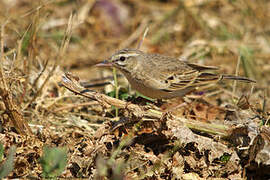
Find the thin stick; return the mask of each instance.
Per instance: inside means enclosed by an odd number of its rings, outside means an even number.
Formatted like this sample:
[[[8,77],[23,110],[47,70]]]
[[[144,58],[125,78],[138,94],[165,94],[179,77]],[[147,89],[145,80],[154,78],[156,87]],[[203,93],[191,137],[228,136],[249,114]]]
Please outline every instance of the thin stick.
[[[120,49],[128,47],[135,41],[138,40],[138,39],[147,27],[149,23],[149,18],[144,18],[141,23],[139,27],[124,41],[119,45],[118,49]]]
[[[69,44],[70,39],[71,37],[73,26],[74,18],[72,13],[69,18],[68,24],[66,29],[64,38],[63,38],[61,46],[60,46],[58,54],[56,60],[55,60],[52,68],[49,72],[49,73],[41,86],[37,91],[33,98],[27,103],[23,109],[24,110],[28,108],[36,99],[41,92],[42,92],[43,88],[47,83],[53,74],[56,69],[58,64],[60,64],[61,57],[62,58],[63,58]]]
[[[250,95],[249,93],[248,97],[251,97],[253,93],[254,89],[254,85],[253,83],[250,90]]]
[[[144,32],[143,36],[137,47],[137,49],[141,49],[140,48],[148,32],[149,28],[147,26]]]
[[[10,88],[8,88],[8,84],[7,84],[6,80],[5,72],[3,67],[3,63],[5,59],[4,54],[4,35],[5,25],[9,22],[7,21],[1,25],[0,40],[1,45],[0,46],[0,53],[1,51],[0,58],[0,95],[4,104],[6,109],[5,110],[7,115],[8,115],[12,122],[15,128],[19,134],[28,135],[32,134],[32,132],[27,122],[24,118],[20,108],[18,106],[14,100],[12,96]]]
[[[6,21],[5,23],[1,25],[0,43],[1,43],[0,48],[0,54],[1,52],[0,57],[1,60],[0,65],[0,78],[2,86],[5,90],[9,89],[7,88],[7,84],[5,80],[6,79],[5,77],[4,68],[3,70],[4,54],[4,30],[5,26],[8,22]]]
[[[262,112],[265,113],[266,111],[266,107],[267,99],[266,101],[267,98],[266,89],[264,89],[263,99],[263,103]]]
[[[239,72],[239,69],[241,60],[241,56],[239,54],[236,68],[235,75],[236,76],[238,76]],[[237,80],[234,80],[233,87],[233,92],[231,93],[235,94],[237,85]]]
[[[116,68],[113,68],[113,74],[114,80],[115,94],[115,98],[118,99],[119,99],[119,92],[118,83],[117,72]],[[119,110],[116,106],[115,108],[116,112],[115,110],[115,116],[118,117],[118,114]]]

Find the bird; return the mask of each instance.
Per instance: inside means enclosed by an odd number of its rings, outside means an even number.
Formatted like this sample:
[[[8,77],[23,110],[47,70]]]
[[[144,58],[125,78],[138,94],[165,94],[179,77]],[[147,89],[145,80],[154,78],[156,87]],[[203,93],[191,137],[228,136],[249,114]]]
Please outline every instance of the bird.
[[[102,62],[102,64],[112,66],[121,71],[128,81],[133,89],[145,96],[155,99],[169,99],[177,97],[182,97],[191,92],[203,86],[216,83],[223,80],[237,80],[249,83],[255,83],[256,81],[245,77],[207,72],[208,71],[214,71],[218,70],[218,67],[212,66],[207,66],[191,63],[185,60],[167,56],[166,55],[146,53],[137,49],[122,49],[113,54],[112,56]]]

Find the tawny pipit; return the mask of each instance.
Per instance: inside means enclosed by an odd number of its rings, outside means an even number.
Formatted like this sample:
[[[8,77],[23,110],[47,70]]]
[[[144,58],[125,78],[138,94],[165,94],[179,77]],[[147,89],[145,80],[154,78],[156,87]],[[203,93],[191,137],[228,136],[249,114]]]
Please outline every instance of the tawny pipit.
[[[121,71],[125,76],[131,85],[132,88],[136,90],[142,94],[151,98],[162,99],[167,99],[175,97],[183,96],[188,93],[202,86],[208,85],[214,83],[216,83],[224,79],[238,80],[246,82],[254,82],[256,81],[243,77],[229,75],[217,74],[206,72],[204,71],[211,70],[217,70],[217,67],[208,66],[204,66],[187,62],[179,59],[158,54],[148,54],[136,49],[124,49],[117,52],[111,56],[108,60],[104,61],[105,64],[111,65],[115,67]]]

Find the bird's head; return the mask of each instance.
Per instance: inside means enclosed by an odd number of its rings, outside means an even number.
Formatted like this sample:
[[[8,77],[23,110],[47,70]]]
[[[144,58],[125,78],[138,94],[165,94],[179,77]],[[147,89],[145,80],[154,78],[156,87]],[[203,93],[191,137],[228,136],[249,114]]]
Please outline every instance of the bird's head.
[[[122,49],[114,54],[108,59],[103,62],[103,64],[107,65],[111,65],[121,70],[125,71],[129,71],[133,69],[133,67],[135,67],[139,60],[139,59],[143,53],[142,51],[134,49]]]

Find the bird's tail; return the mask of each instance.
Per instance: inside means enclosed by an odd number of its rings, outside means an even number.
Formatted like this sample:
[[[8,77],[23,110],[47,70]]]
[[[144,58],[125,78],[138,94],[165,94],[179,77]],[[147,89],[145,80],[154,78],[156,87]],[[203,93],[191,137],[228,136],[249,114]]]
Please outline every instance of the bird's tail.
[[[221,75],[221,81],[222,79],[237,80],[250,83],[256,83],[256,81],[245,77],[230,75]]]

